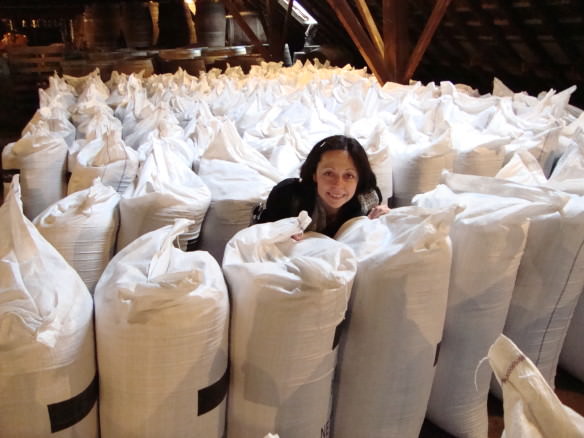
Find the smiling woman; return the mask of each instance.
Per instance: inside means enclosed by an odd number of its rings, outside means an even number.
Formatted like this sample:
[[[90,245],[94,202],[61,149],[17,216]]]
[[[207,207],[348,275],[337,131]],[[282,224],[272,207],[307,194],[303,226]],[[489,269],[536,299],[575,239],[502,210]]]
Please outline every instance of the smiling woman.
[[[261,223],[274,221],[288,217],[296,216],[304,209],[313,219],[306,231],[316,231],[333,237],[342,224],[353,217],[367,215],[372,219],[389,211],[387,206],[379,205],[383,198],[377,184],[366,153],[361,145],[356,139],[341,135],[324,138],[312,148],[300,170],[300,178],[289,178],[282,181],[272,189],[265,206],[259,206],[254,212],[254,223]]]

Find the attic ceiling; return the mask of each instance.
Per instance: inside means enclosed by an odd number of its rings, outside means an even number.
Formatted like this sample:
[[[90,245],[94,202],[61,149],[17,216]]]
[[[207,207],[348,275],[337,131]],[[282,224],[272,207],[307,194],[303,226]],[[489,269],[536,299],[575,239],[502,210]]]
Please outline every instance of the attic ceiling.
[[[551,88],[561,90],[577,84],[578,89],[572,97],[571,103],[584,108],[584,3],[580,0],[452,0],[412,77],[423,82],[447,80],[467,84],[479,89],[483,93],[491,91],[493,78],[498,77],[515,91],[526,91],[533,95]],[[345,42],[350,39],[330,5],[337,0],[320,0],[300,2],[322,26],[328,40]],[[407,20],[407,46],[406,51],[411,52],[438,1],[432,0],[408,0],[405,4]],[[379,29],[383,29],[382,10],[388,0],[367,0],[367,4]],[[339,0],[338,3],[347,3],[356,12],[356,0]]]
[[[572,96],[571,103],[584,108],[584,2],[580,0],[297,0],[319,23],[319,43],[345,48],[353,54],[352,62],[358,67],[367,65],[375,73],[370,55],[386,66],[392,62],[404,73],[409,57],[428,23],[437,4],[445,5],[445,13],[435,23],[435,30],[410,78],[424,82],[448,80],[469,85],[484,93],[491,91],[493,78],[497,77],[515,91],[526,91],[534,95],[552,88],[561,90],[577,84],[578,89]],[[74,13],[85,1],[43,0],[25,1],[3,0],[0,6],[0,18],[6,17],[11,11],[42,7],[53,11],[61,9]],[[375,42],[365,20],[359,12],[358,5],[366,5],[386,45],[386,50],[377,56],[374,52]],[[239,10],[256,10],[265,15],[277,0],[230,0]],[[339,13],[346,9],[359,21],[343,22],[348,12]],[[296,31],[288,31],[288,39],[304,30],[295,23]],[[389,59],[391,54],[387,47],[394,44],[393,60]],[[399,9],[399,16],[387,14],[393,9]],[[361,33],[361,41],[354,35]],[[363,41],[363,34],[370,39]]]

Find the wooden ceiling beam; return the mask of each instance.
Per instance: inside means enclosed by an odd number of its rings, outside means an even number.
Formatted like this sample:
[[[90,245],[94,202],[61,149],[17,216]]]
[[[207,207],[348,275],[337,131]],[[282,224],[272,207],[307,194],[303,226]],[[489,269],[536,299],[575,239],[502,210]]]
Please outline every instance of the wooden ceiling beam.
[[[369,37],[346,0],[326,0],[335,13],[345,29],[357,47],[360,53],[376,78],[382,84],[390,80],[390,76],[383,62],[383,60]]]
[[[452,0],[436,0],[435,4],[430,17],[427,22],[409,59],[401,80],[404,83],[410,80],[419,64],[435,33],[447,10]]]
[[[405,83],[403,76],[403,72],[405,71],[409,48],[408,33],[408,23],[407,2],[402,0],[383,0],[382,6],[383,22],[383,32],[385,48],[384,53],[384,62],[386,67],[389,71],[391,80],[397,82]]]

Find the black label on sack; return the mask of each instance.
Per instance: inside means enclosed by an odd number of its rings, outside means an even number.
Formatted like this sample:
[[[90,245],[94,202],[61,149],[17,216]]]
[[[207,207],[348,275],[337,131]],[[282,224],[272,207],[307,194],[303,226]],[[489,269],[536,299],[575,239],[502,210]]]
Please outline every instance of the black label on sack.
[[[99,389],[98,377],[97,373],[87,388],[77,395],[67,400],[60,402],[48,405],[48,410],[51,427],[51,434],[70,427],[76,424],[85,418],[90,412],[97,401]]]
[[[336,326],[333,342],[332,349],[334,350],[338,345],[339,344],[342,333],[346,324],[347,319],[345,318]]]
[[[216,382],[205,388],[198,391],[198,417],[216,408],[224,399],[227,393],[229,381],[229,367],[227,367],[223,376]]]
[[[329,438],[330,436],[330,418],[321,429],[321,431],[320,438]]]
[[[435,357],[433,366],[436,366],[439,356],[441,345],[441,341],[437,344],[436,348]]]

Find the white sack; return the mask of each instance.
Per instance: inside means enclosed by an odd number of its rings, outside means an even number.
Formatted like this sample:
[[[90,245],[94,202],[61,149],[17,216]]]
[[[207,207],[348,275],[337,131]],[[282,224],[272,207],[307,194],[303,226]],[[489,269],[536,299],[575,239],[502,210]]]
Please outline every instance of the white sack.
[[[445,185],[439,185],[434,191],[415,197],[415,204],[427,207],[444,207],[456,205],[465,208],[457,217],[451,229],[453,256],[444,333],[428,408],[428,418],[435,424],[452,435],[481,438],[486,437],[488,424],[487,403],[491,373],[484,369],[475,375],[475,369],[480,360],[486,356],[488,349],[503,329],[512,294],[519,265],[525,246],[528,234],[529,217],[558,211],[563,202],[554,204],[547,199],[517,200],[473,192],[497,183],[493,178],[472,177],[473,184],[468,184],[466,193],[454,193],[448,183],[467,175],[448,175]]]
[[[223,270],[230,289],[232,304],[230,339],[231,375],[227,431],[230,438],[254,438],[273,432],[287,438],[318,438],[329,435],[330,422],[331,386],[336,361],[335,334],[344,317],[357,265],[355,257],[350,248],[326,236],[315,233],[306,233],[302,241],[294,241],[291,236],[302,231],[310,221],[305,211],[297,218],[287,218],[276,222],[255,225],[239,232],[228,243],[223,261]]]
[[[0,435],[4,438],[45,438],[49,436],[57,438],[98,438],[97,411],[97,377],[96,373],[92,299],[84,283],[58,252],[40,235],[32,223],[23,215],[18,177],[15,177],[8,197],[0,209]]]
[[[65,178],[67,154],[67,146],[64,140],[60,137],[49,135],[27,135],[18,140],[12,148],[12,153],[20,164],[20,177],[22,192],[22,200],[25,214],[31,221],[38,214],[50,205],[62,198],[66,192]]]
[[[181,219],[174,224],[146,234],[129,245],[111,260],[95,290],[96,314],[96,328],[100,377],[100,414],[101,436],[105,438],[203,438],[222,438],[224,433],[226,404],[229,306],[226,286],[220,268],[212,257],[203,252],[186,253],[172,246],[173,241],[189,227],[189,221]]]
[[[441,172],[445,169],[452,170],[453,166],[453,152],[448,133],[437,139],[432,143],[422,144],[409,144],[397,150],[392,150],[393,176],[393,196],[392,205],[399,207],[400,206],[410,205],[412,198],[417,194],[426,192],[435,188],[440,181]]]
[[[238,232],[250,224],[254,207],[260,202],[266,200],[270,191],[275,184],[269,179],[243,164],[233,163],[228,161],[203,159],[200,165],[199,174],[211,192],[211,202],[201,229],[201,236],[198,248],[209,252],[221,263],[226,243]]]
[[[173,152],[163,148],[161,144],[155,142],[152,152],[142,166],[135,181],[124,194],[120,204],[120,228],[117,244],[117,251],[119,251],[135,239],[143,234],[165,225],[172,224],[176,218],[185,218],[193,221],[185,232],[179,238],[179,247],[184,250],[193,248],[198,240],[204,218],[211,200],[211,193],[201,179]]]
[[[34,223],[40,232],[60,253],[77,272],[85,283],[91,293],[114,252],[116,235],[119,223],[118,204],[121,196],[112,188],[104,185],[97,178],[91,187],[68,196],[49,207],[35,218]]]
[[[336,400],[333,415],[333,436],[337,438],[366,437],[370,438],[417,437],[423,424],[444,324],[452,253],[448,232],[455,213],[454,209],[442,210],[423,209],[419,207],[403,207],[392,211],[378,219],[358,218],[345,224],[335,237],[353,249],[359,262],[346,324],[341,339],[336,384]]]
[[[582,337],[584,330],[584,294],[582,294],[577,305],[571,320],[569,328],[562,349],[560,357],[560,365],[571,374],[584,383],[584,343]]]
[[[90,187],[94,179],[99,177],[104,185],[113,187],[118,193],[123,194],[136,177],[139,165],[137,153],[132,149],[126,146],[119,131],[113,130],[85,144],[83,148],[77,154],[68,185],[68,194]]]
[[[506,336],[501,335],[489,350],[489,361],[497,379],[502,388],[503,396],[504,423],[505,427],[502,437],[507,438],[580,438],[584,435],[584,418],[568,406],[564,406],[532,361]]]
[[[3,199],[7,198],[10,191],[11,183],[13,176],[20,173],[20,165],[19,158],[13,152],[13,148],[16,142],[12,142],[5,145],[2,150],[2,155],[1,159],[2,167],[3,191]]]
[[[445,175],[446,184],[454,191],[463,191],[495,195],[519,202],[540,202],[558,206],[558,211],[531,215],[528,238],[518,271],[503,333],[509,337],[533,360],[552,387],[559,356],[569,323],[584,285],[584,199],[542,187],[522,185],[493,178],[489,184],[480,184],[476,177],[465,175]],[[497,387],[493,385],[493,389],[497,394]]]

